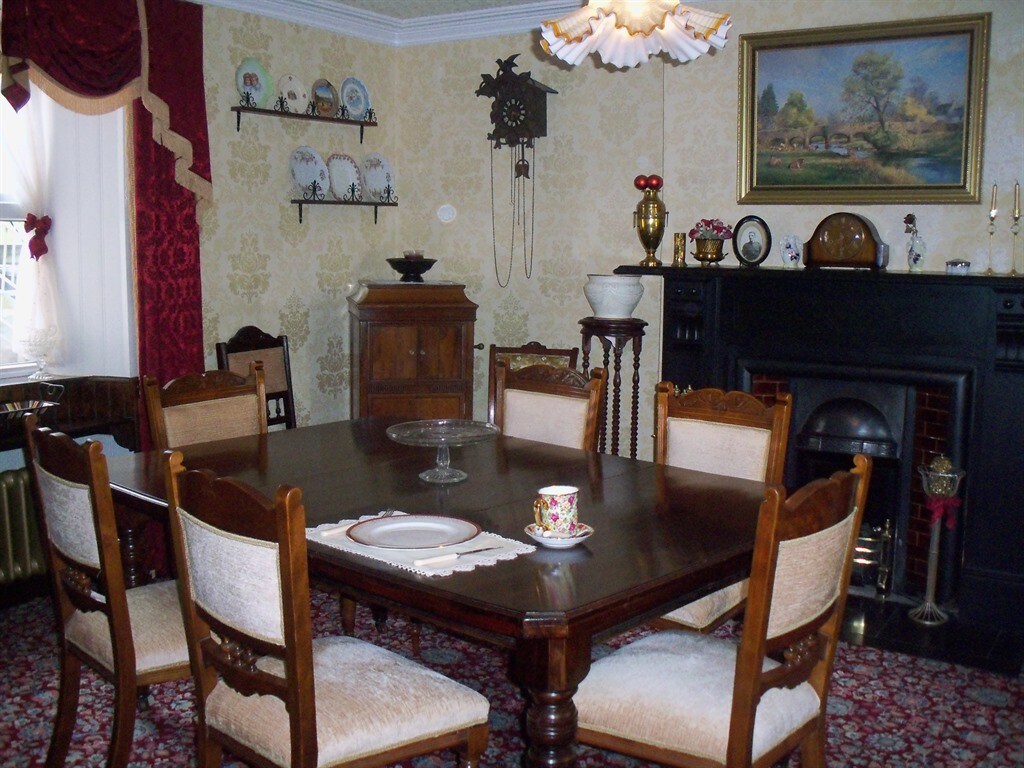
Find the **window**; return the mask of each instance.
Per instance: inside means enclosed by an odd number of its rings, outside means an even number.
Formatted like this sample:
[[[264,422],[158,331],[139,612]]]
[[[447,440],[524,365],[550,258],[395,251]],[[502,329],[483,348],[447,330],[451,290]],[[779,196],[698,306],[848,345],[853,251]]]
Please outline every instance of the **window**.
[[[25,374],[34,368],[31,362],[20,359],[11,351],[11,319],[16,291],[16,269],[20,257],[28,258],[23,222],[26,212],[50,216],[54,223],[46,240],[50,251],[42,258],[49,259],[56,277],[61,346],[46,367],[57,373],[89,375],[133,375],[138,371],[134,340],[134,312],[127,230],[124,109],[97,116],[76,114],[59,106],[38,89],[33,89],[31,101],[17,114],[4,99],[0,105],[0,142],[7,146],[8,131],[17,130],[19,119],[31,108],[52,131],[48,211],[23,211],[12,198],[13,169],[6,152],[0,149],[0,376]]]

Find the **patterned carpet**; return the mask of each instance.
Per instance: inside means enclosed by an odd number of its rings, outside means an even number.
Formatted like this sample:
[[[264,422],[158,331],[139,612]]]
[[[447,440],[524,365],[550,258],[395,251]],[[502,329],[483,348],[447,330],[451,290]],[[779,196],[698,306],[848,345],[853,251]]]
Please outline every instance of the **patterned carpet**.
[[[1024,675],[1013,677],[869,648],[844,645],[840,647],[829,706],[828,761],[833,768],[1019,768],[1024,765]],[[45,599],[37,599],[0,613],[3,662],[0,668],[0,767],[21,768],[43,765],[58,694],[51,607]],[[519,731],[524,699],[507,680],[507,658],[502,652],[423,626],[421,662],[482,692],[491,701],[491,738],[482,766],[520,766],[523,746]],[[137,720],[131,768],[164,768],[193,765],[192,684],[183,682],[153,686],[151,707]],[[87,670],[79,717],[67,766],[102,766],[109,738],[112,703],[111,688]],[[367,613],[360,609],[358,635],[409,655],[404,620],[393,616],[384,634],[377,639]],[[319,634],[337,631],[337,602],[324,592],[313,593],[315,631]],[[585,747],[580,749],[580,765],[589,768],[648,764]],[[453,753],[441,753],[407,763],[415,768],[454,765]],[[597,655],[609,652],[607,644],[596,649]],[[799,758],[792,758],[789,768],[799,768]],[[616,642],[635,639],[640,630]]]

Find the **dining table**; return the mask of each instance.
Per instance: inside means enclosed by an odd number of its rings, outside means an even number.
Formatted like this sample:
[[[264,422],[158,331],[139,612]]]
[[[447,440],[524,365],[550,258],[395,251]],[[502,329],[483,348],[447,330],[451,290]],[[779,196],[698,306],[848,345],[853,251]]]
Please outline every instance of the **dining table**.
[[[663,614],[749,574],[759,510],[766,484],[504,436],[452,449],[450,461],[468,475],[462,482],[440,485],[424,481],[417,475],[435,463],[434,450],[389,440],[385,429],[395,421],[371,417],[181,447],[187,469],[203,468],[244,481],[271,497],[281,483],[300,487],[309,527],[354,520],[389,510],[470,521],[484,532],[534,545],[525,528],[534,521],[533,504],[540,488],[555,484],[578,487],[578,516],[594,533],[572,548],[554,549],[543,546],[494,563],[438,575],[420,573],[308,539],[308,565],[311,581],[376,609],[394,611],[508,649],[510,676],[525,694],[526,766],[575,766],[577,714],[572,697],[590,669],[593,644]],[[144,514],[166,520],[163,456],[157,450],[109,457],[108,468],[115,501]]]

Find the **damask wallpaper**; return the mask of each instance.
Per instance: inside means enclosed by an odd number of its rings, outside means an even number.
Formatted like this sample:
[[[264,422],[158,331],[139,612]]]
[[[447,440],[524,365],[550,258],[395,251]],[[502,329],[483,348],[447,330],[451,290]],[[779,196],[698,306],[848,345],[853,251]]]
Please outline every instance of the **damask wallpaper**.
[[[807,238],[822,218],[838,209],[831,205],[740,205],[736,204],[738,37],[745,33],[991,11],[993,15],[982,189],[998,182],[1006,211],[1014,181],[1024,176],[1024,6],[1017,0],[791,1],[709,0],[702,7],[733,13],[734,23],[726,49],[684,65],[663,64],[659,58],[629,72],[604,69],[596,59],[572,69],[541,53],[532,33],[405,48],[389,47],[209,6],[205,7],[205,69],[215,201],[201,223],[206,363],[214,367],[214,344],[247,323],[289,336],[299,423],[321,423],[349,416],[348,294],[360,279],[395,279],[385,260],[415,246],[437,261],[427,278],[461,282],[479,307],[475,341],[508,345],[535,339],[554,346],[579,345],[579,319],[591,314],[582,289],[589,273],[610,273],[617,265],[640,262],[644,255],[632,226],[632,212],[640,196],[631,183],[636,174],[661,174],[669,217],[661,258],[671,262],[671,233],[688,230],[699,218],[716,216],[730,223],[752,213],[766,220],[777,243],[787,233]],[[336,85],[351,74],[365,83],[381,125],[366,129],[362,145],[355,127],[245,115],[235,128],[235,69],[246,56],[258,56],[274,80],[291,73],[308,85],[323,76]],[[548,133],[532,155],[526,216],[513,222],[509,149],[492,150],[488,142],[490,100],[473,95],[483,74],[496,72],[496,61],[516,53],[521,70],[559,92],[548,97]],[[382,209],[375,225],[371,208],[306,207],[301,225],[292,198],[288,158],[297,146],[310,145],[322,154],[382,152],[395,170],[399,207]],[[989,266],[985,192],[983,203],[967,205],[855,205],[842,208],[867,216],[894,250],[890,269],[903,271],[904,216],[912,211],[928,244],[925,269],[940,269],[949,257],[971,258],[977,270]],[[645,293],[634,315],[649,322],[641,359],[639,455],[650,458],[654,386],[660,377],[661,280],[644,277]],[[1011,237],[1004,217],[993,240],[993,267],[1008,272]],[[486,415],[486,350],[475,355],[475,415]],[[455,208],[455,218],[443,223],[436,213],[444,204]],[[763,267],[782,268],[777,247]],[[628,403],[630,371],[624,371],[624,404]],[[591,364],[600,363],[600,350],[592,349]]]

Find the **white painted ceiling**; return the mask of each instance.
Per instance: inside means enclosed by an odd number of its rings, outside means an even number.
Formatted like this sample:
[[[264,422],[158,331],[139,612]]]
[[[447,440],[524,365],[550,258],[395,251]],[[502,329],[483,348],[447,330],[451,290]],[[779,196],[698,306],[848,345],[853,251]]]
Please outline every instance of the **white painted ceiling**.
[[[538,30],[542,21],[556,19],[585,4],[585,0],[191,0],[202,4],[223,7],[285,21],[298,23],[348,36],[397,47],[519,33]]]

